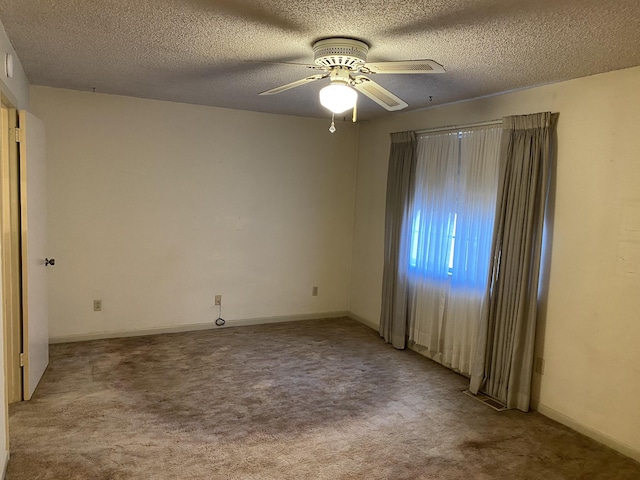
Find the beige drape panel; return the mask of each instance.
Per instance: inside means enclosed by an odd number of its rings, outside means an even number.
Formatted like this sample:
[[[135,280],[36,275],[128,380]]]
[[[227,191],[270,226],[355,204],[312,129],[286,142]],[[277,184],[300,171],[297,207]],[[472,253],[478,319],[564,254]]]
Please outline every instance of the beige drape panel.
[[[478,354],[472,366],[470,390],[475,393],[481,390],[506,404],[508,408],[529,409],[535,334],[543,226],[551,169],[552,139],[558,114],[545,113],[504,118],[498,197],[487,294],[478,334]]]
[[[385,223],[384,264],[382,292],[382,305],[379,331],[381,336],[396,348],[405,348],[407,335],[408,281],[406,273],[409,245],[407,236],[403,234],[403,226],[408,220],[411,199],[413,195],[413,181],[416,165],[416,138],[413,132],[392,133],[387,183]]]

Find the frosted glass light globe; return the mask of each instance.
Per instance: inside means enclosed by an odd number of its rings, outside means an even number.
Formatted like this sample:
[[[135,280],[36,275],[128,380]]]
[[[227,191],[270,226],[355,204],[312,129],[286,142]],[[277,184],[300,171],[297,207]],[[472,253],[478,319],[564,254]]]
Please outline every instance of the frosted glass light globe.
[[[354,107],[357,100],[357,92],[352,88],[347,85],[339,83],[333,83],[320,90],[320,104],[335,114],[340,114]]]

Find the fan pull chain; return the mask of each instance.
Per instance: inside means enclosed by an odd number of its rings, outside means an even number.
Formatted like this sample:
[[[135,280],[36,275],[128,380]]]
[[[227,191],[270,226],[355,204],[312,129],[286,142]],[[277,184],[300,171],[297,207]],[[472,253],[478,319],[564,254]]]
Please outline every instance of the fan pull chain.
[[[331,124],[329,128],[330,133],[334,134],[333,133],[337,130],[336,129],[334,121],[334,117],[336,115],[332,113],[332,119]]]
[[[357,99],[355,105],[354,103],[352,118],[352,122],[355,123],[356,123],[357,119]]]

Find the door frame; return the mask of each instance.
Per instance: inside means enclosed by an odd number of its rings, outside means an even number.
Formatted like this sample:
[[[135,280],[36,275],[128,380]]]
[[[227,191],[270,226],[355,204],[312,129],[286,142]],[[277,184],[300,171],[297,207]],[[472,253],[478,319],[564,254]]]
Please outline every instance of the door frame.
[[[9,404],[23,400],[23,370],[21,366],[22,340],[22,284],[20,194],[20,181],[18,144],[15,137],[18,118],[17,110],[2,98],[0,114],[1,118],[0,144],[0,173],[1,183],[0,210],[1,245],[2,305],[2,315],[4,334],[5,386],[6,399]]]

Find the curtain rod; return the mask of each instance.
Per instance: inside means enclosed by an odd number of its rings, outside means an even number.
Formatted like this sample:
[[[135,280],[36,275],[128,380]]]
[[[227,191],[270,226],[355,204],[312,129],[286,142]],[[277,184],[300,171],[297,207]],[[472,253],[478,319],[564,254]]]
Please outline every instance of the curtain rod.
[[[482,127],[486,126],[499,125],[503,123],[503,119],[497,119],[499,120],[494,120],[476,123],[456,126],[452,126],[436,127],[435,128],[419,130],[415,131],[415,135],[421,135],[431,133],[451,131],[462,130],[470,128]]]

